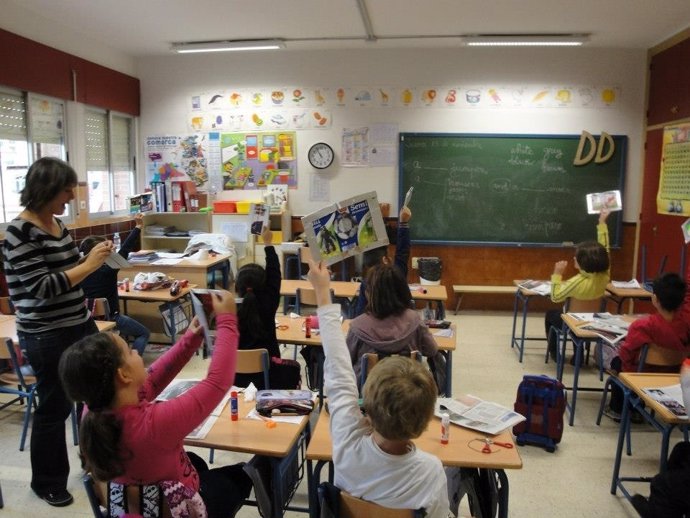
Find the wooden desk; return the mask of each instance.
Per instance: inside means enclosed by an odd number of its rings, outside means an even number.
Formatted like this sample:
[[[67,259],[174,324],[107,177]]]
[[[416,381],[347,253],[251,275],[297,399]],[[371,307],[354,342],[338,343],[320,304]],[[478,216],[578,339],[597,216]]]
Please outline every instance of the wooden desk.
[[[15,344],[18,344],[18,340],[16,326],[16,319],[15,315],[0,315],[0,336],[11,338]],[[95,321],[99,331],[109,331],[115,329],[115,323],[111,321],[96,320]]]
[[[268,428],[265,422],[251,419],[245,417],[254,406],[255,402],[245,402],[240,393],[239,402],[239,421],[231,421],[229,403],[225,408],[207,435],[204,439],[185,439],[185,445],[268,456],[273,464],[273,485],[272,500],[273,518],[282,518],[284,508],[306,512],[306,509],[286,507],[292,495],[285,491],[297,488],[285,488],[283,480],[290,465],[309,439],[309,416],[304,416],[299,424],[278,423],[274,428]]]
[[[519,287],[520,282],[521,284],[525,280],[514,280],[513,282],[516,287],[514,305],[511,341],[511,348],[517,347],[519,354],[519,362],[523,362],[524,350],[524,344],[526,340],[535,341],[547,341],[546,336],[542,337],[529,337],[525,336],[526,325],[529,302],[532,297],[545,297],[545,295],[523,288]],[[521,332],[519,338],[516,334],[519,307],[521,307],[521,314],[522,318],[521,327]]]
[[[626,299],[637,300],[650,300],[652,293],[642,288],[617,288],[612,283],[608,283],[606,289],[607,293],[607,297],[617,304],[617,313],[621,313],[621,308]]]
[[[508,479],[504,472],[505,469],[522,469],[522,461],[516,445],[513,449],[500,448],[496,453],[488,454],[481,453],[481,443],[477,443],[478,448],[472,448],[472,440],[485,437],[481,433],[451,424],[449,445],[440,444],[440,419],[433,416],[426,431],[417,439],[413,441],[419,449],[438,457],[444,466],[453,467],[474,468],[495,472],[501,482],[496,495],[499,506],[499,517],[508,517]],[[310,516],[317,517],[319,511],[316,490],[320,481],[320,472],[324,465],[332,462],[332,446],[328,411],[321,411],[306,452],[309,470],[309,484]],[[514,444],[510,428],[502,433],[491,438],[497,441]]]
[[[661,387],[679,384],[679,374],[643,373],[633,373],[625,372],[619,374],[619,378],[625,386],[625,396],[619,431],[611,488],[611,494],[615,495],[616,489],[620,488],[625,497],[630,501],[631,495],[624,486],[624,482],[649,482],[652,477],[620,477],[620,468],[623,445],[630,423],[630,412],[635,409],[658,431],[662,433],[659,468],[663,472],[666,467],[671,432],[677,427],[683,429],[686,441],[690,424],[687,419],[679,418],[644,392],[643,389],[648,388]]]
[[[135,301],[145,303],[161,303],[166,305],[170,311],[170,338],[171,344],[175,343],[177,333],[174,312],[175,306],[179,304],[188,297],[191,290],[198,286],[195,284],[189,285],[185,288],[181,288],[177,295],[171,295],[170,288],[163,288],[152,290],[133,290],[130,283],[130,291],[118,290],[118,295],[123,307],[123,314],[129,315],[128,308],[128,301]],[[160,318],[160,311],[158,313]]]
[[[333,290],[334,298],[347,299],[348,309],[348,314],[351,314],[351,308],[359,292],[360,282],[340,281],[331,281],[329,288]],[[288,297],[295,297],[298,289],[313,289],[311,282],[303,279],[282,279],[281,284],[280,295],[284,297],[283,308],[283,313],[287,315],[288,307]]]
[[[441,320],[445,319],[445,303],[448,298],[447,288],[443,285],[433,285],[411,284],[410,289],[413,300],[427,302],[427,307],[430,307],[432,302],[436,302],[437,305],[435,318]]]
[[[276,332],[278,343],[313,346],[322,347],[321,337],[319,333],[312,332],[310,338],[305,338],[304,323],[306,317],[298,318],[291,318],[288,316],[276,316],[278,327]],[[438,348],[446,357],[446,386],[443,393],[450,398],[452,394],[452,354],[457,345],[457,330],[455,324],[451,324],[452,333],[452,337],[433,336]],[[345,319],[342,324],[343,334],[347,334],[351,320]],[[431,329],[432,335],[437,329]]]
[[[514,295],[516,290],[516,286],[479,285],[453,285],[453,290],[456,296],[455,315],[458,313],[464,294],[470,294],[474,293],[479,294],[510,294]]]

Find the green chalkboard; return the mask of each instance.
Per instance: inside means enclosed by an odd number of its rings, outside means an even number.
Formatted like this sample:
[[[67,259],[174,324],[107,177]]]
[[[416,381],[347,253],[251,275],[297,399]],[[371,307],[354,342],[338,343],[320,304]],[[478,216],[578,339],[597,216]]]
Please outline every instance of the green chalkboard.
[[[586,194],[623,189],[627,140],[626,136],[613,136],[608,140],[596,136],[584,145],[578,155],[579,135],[520,135],[401,133],[399,150],[400,204],[408,189],[413,185],[411,233],[412,242],[420,244],[474,244],[558,246],[597,238],[595,228],[598,216],[587,213]],[[614,212],[608,220],[612,246],[620,246],[621,212]],[[575,156],[597,155],[598,148],[599,164],[595,157],[585,165],[573,166]]]

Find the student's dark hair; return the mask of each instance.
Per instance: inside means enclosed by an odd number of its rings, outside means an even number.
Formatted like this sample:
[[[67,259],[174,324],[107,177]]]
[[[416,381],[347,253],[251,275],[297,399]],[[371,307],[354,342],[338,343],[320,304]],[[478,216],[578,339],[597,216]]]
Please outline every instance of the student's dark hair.
[[[241,336],[257,337],[258,342],[268,338],[268,332],[263,326],[260,316],[260,311],[258,299],[256,295],[257,290],[263,289],[266,281],[266,273],[264,268],[257,264],[253,263],[242,266],[239,270],[235,284],[237,294],[243,298],[243,302],[238,306],[237,313],[240,335]]]
[[[367,302],[366,311],[378,319],[382,319],[392,315],[402,314],[410,306],[411,294],[408,283],[399,269],[393,265],[387,264],[380,264],[370,269],[366,277],[366,290]]]
[[[368,269],[376,265],[381,263],[382,259],[387,256],[387,246],[383,246],[378,248],[367,250],[363,253],[362,260],[362,266],[365,273],[368,272]]]
[[[70,187],[76,187],[78,183],[78,177],[73,168],[66,161],[51,157],[45,157],[37,160],[30,166],[25,179],[25,186],[20,195],[20,204],[29,210],[36,212],[40,210],[50,202],[63,190]]]
[[[79,248],[79,252],[85,256],[89,254],[93,247],[99,243],[103,242],[107,239],[101,236],[91,235],[93,236],[88,236],[81,241]]]
[[[653,292],[656,296],[662,308],[667,311],[675,311],[680,307],[684,299],[687,287],[685,281],[676,273],[669,272],[662,275],[653,281]]]
[[[58,370],[63,387],[68,397],[77,402],[84,402],[89,410],[82,418],[80,426],[80,454],[83,466],[87,471],[91,471],[98,480],[108,480],[124,474],[124,459],[120,447],[122,428],[122,423],[110,409],[116,394],[115,379],[116,374],[123,361],[121,350],[110,333],[102,332],[85,337],[72,345],[63,354],[59,362]]]
[[[596,241],[585,241],[577,245],[576,249],[575,256],[579,265],[580,269],[588,273],[597,273],[606,272],[609,268],[609,256],[605,247]]]

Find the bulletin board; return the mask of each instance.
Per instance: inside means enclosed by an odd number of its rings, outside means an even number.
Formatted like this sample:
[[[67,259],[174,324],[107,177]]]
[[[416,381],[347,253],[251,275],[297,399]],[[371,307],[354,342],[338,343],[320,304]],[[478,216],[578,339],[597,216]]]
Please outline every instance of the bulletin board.
[[[660,174],[659,189],[657,195],[657,212],[661,214],[690,216],[690,124],[664,127],[663,138],[663,144]]]

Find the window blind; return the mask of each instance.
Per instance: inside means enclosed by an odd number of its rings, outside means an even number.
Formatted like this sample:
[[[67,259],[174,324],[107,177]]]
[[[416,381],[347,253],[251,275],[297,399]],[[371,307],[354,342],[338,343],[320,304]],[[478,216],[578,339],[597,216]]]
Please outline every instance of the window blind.
[[[0,139],[15,140],[27,140],[26,114],[26,105],[23,96],[19,94],[14,94],[0,91]]]
[[[113,171],[132,171],[131,155],[131,119],[126,117],[117,116],[113,115],[111,121],[112,164]]]
[[[108,171],[108,151],[107,128],[107,113],[87,110],[85,117],[86,157],[87,171]]]

